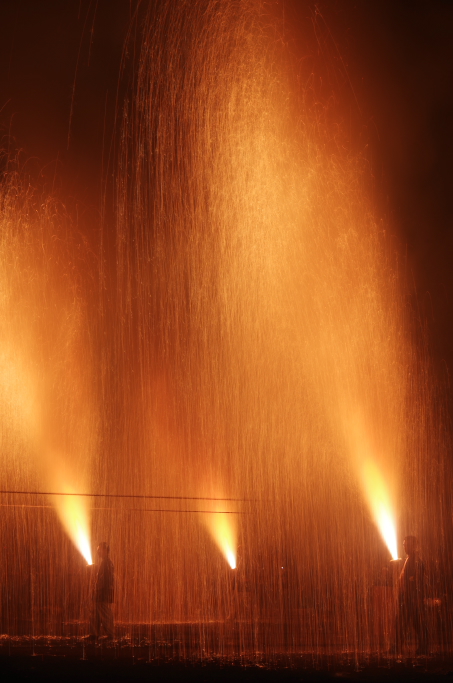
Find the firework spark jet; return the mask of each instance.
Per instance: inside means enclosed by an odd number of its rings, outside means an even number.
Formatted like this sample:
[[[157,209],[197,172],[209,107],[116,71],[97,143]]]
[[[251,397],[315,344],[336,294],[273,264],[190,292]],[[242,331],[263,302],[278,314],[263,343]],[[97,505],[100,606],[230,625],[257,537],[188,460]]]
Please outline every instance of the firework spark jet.
[[[65,229],[65,215],[52,201],[36,210],[33,199],[11,183],[6,182],[2,190],[0,228],[0,259],[2,266],[0,280],[1,345],[0,352],[0,405],[4,420],[3,447],[4,482],[10,489],[35,490],[41,486],[46,490],[71,493],[84,492],[88,489],[91,458],[94,454],[96,412],[92,396],[90,357],[91,353],[86,338],[86,320],[78,282],[67,272],[73,260],[70,241],[58,238]],[[87,561],[91,563],[90,538],[90,518],[86,498],[59,496],[49,497],[66,532]]]

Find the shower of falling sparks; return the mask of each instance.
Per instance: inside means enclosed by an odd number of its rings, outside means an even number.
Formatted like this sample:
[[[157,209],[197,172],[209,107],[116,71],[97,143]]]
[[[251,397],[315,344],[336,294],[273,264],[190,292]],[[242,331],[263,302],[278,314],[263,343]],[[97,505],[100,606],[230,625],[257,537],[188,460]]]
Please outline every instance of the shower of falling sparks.
[[[10,188],[5,182],[1,199],[2,211],[0,242],[0,256],[2,271],[0,284],[1,300],[0,403],[4,419],[2,439],[3,451],[4,488],[20,490],[40,490],[61,493],[84,493],[88,490],[90,459],[94,454],[93,449],[95,427],[93,405],[89,380],[90,354],[84,340],[85,336],[83,306],[78,295],[76,282],[71,280],[66,270],[71,261],[70,243],[57,238],[65,219],[51,203],[36,210],[31,197],[13,185],[13,175]],[[88,563],[92,564],[90,544],[90,523],[87,497],[54,495],[49,497],[62,525],[69,537]]]
[[[315,82],[301,93],[304,67],[312,74],[310,59],[290,64],[278,19],[271,19],[267,2],[221,3],[204,0],[189,4],[163,2],[146,16],[134,98],[126,116],[117,197],[118,318],[116,348],[126,349],[119,400],[128,428],[120,449],[134,453],[134,473],[148,492],[185,496],[204,495],[203,479],[228,498],[256,501],[238,515],[214,514],[196,516],[232,566],[236,558],[236,534],[241,548],[240,580],[258,587],[255,608],[263,617],[285,622],[308,638],[327,621],[333,634],[351,633],[362,618],[356,607],[367,599],[370,576],[383,548],[379,530],[394,557],[396,502],[407,450],[418,440],[407,384],[413,354],[404,328],[403,304],[393,244],[376,223],[364,185],[364,162],[350,154],[330,111],[320,109]],[[159,539],[169,539],[173,583],[166,583],[157,601],[170,613],[181,614],[175,598],[182,584],[206,615],[215,613],[217,604],[207,587],[215,561],[210,545],[192,541],[198,535],[192,518],[177,524],[165,518],[159,525]],[[186,558],[196,546],[205,570],[188,574]],[[306,610],[316,605],[313,628],[300,624],[301,590]],[[127,457],[117,465],[119,477],[133,488]],[[160,608],[149,599],[149,614]],[[134,375],[126,364],[134,357]],[[187,616],[196,609],[187,602]]]
[[[298,45],[280,2],[199,0],[180,2],[142,2],[130,57],[135,88],[124,104],[115,187],[104,192],[118,202],[107,209],[95,259],[60,209],[48,201],[37,208],[22,189],[13,187],[1,194],[0,269],[0,453],[4,487],[0,525],[6,547],[21,548],[23,562],[1,562],[0,583],[11,587],[20,617],[10,623],[17,632],[25,622],[50,634],[56,622],[81,620],[86,587],[76,564],[90,560],[91,537],[111,543],[117,581],[115,612],[119,624],[171,625],[174,640],[189,654],[187,624],[203,623],[203,646],[236,658],[238,649],[274,658],[280,647],[362,652],[370,640],[375,576],[388,558],[397,556],[396,527],[437,540],[441,531],[425,528],[440,473],[424,479],[425,453],[437,451],[426,376],[420,379],[412,341],[406,329],[406,307],[394,244],[377,221],[365,187],[366,163],[351,152],[336,120],[337,110],[319,59],[320,36]],[[7,490],[49,492],[57,516],[34,497],[12,499]],[[89,497],[75,494],[108,495],[111,504],[88,509]]]

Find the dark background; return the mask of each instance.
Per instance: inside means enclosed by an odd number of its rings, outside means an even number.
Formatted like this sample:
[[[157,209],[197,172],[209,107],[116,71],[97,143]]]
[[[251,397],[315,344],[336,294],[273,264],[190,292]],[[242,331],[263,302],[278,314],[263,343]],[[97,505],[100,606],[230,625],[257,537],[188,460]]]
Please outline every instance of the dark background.
[[[332,89],[337,81],[339,96],[349,102],[351,127],[359,129],[357,138],[371,163],[374,180],[373,190],[380,215],[398,236],[416,293],[416,307],[422,324],[427,323],[430,350],[439,384],[447,394],[451,412],[453,405],[449,383],[453,362],[452,204],[453,24],[453,3],[449,0],[376,1],[328,0],[316,3],[296,0],[288,4],[288,20],[316,25],[320,51],[332,64]],[[14,153],[19,148],[22,167],[38,180],[43,192],[55,191],[78,217],[79,228],[91,230],[99,220],[103,187],[112,173],[113,133],[130,77],[130,65],[133,61],[134,39],[129,40],[129,57],[122,50],[137,0],[0,0],[0,133],[5,148]],[[122,58],[125,66],[120,78]]]

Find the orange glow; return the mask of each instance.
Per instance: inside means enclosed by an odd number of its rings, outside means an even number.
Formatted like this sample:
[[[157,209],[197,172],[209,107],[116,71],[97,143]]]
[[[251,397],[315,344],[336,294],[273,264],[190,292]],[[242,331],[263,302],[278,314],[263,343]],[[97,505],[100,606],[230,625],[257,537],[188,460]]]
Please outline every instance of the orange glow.
[[[0,350],[0,409],[5,427],[2,437],[2,452],[5,456],[1,471],[10,488],[76,493],[86,491],[96,430],[91,419],[94,408],[91,391],[90,360],[90,345],[85,336],[84,304],[76,294],[76,286],[69,276],[67,243],[58,230],[65,232],[65,218],[57,226],[55,203],[44,204],[38,212],[33,203],[27,204],[27,194],[13,184],[2,188],[0,226],[0,258],[2,265],[0,280],[1,345]],[[49,497],[66,532],[88,563],[92,565],[87,499],[77,496],[54,496]]]

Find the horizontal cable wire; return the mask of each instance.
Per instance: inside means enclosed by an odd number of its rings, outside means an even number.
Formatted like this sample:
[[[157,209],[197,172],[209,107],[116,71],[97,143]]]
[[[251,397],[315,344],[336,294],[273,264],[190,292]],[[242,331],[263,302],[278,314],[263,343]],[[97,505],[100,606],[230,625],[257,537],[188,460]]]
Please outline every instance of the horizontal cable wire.
[[[166,500],[181,500],[210,501],[233,502],[260,502],[256,499],[238,498],[197,497],[181,496],[160,496],[152,495],[130,494],[91,493],[76,493],[30,491],[0,490],[0,494],[19,495],[35,495],[58,496],[102,497],[111,498],[157,499]]]

